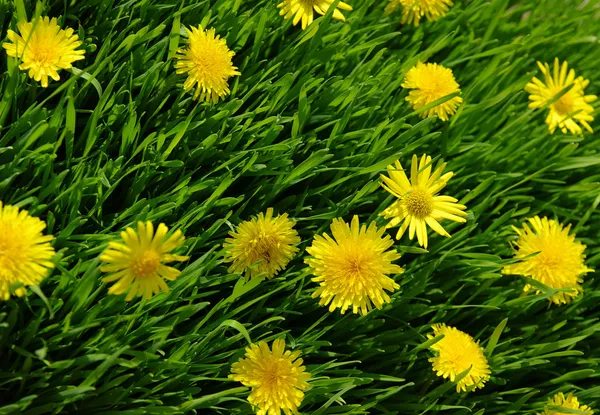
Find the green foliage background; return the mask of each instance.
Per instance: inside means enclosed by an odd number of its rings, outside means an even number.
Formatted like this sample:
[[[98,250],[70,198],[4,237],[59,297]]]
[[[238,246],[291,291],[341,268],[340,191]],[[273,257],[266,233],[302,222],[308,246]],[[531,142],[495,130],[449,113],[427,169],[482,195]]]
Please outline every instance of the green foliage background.
[[[384,16],[384,0],[354,0],[347,24],[320,18],[304,32],[279,17],[275,1],[51,0],[36,7],[41,14],[62,17],[62,24],[77,28],[87,51],[80,77],[62,71],[60,80],[44,90],[15,68],[15,61],[0,53],[0,198],[46,220],[57,251],[55,271],[29,296],[0,304],[0,414],[251,414],[247,388],[226,379],[231,364],[241,356],[248,342],[285,336],[289,347],[300,349],[314,379],[301,409],[305,414],[535,414],[555,391],[576,391],[580,400],[593,406],[600,395],[600,294],[594,272],[585,278],[585,294],[566,307],[549,306],[547,287],[539,296],[521,296],[523,279],[498,273],[511,257],[512,226],[537,213],[568,223],[587,246],[588,267],[600,268],[600,141],[596,132],[582,137],[548,134],[544,111],[529,111],[523,87],[537,71],[535,60],[564,59],[591,83],[587,93],[599,93],[600,10],[596,1],[546,0],[478,0],[457,2],[445,19],[416,27],[399,25],[400,15]],[[364,317],[328,312],[309,296],[315,288],[298,254],[284,273],[271,281],[245,285],[222,264],[221,243],[233,226],[270,206],[295,218],[304,248],[315,233],[326,231],[332,218],[372,220],[393,200],[378,186],[378,175],[397,157],[407,165],[412,154],[425,152],[447,161],[456,175],[446,189],[470,208],[467,225],[447,224],[453,238],[432,237],[428,253],[404,238],[397,245],[405,272],[391,304]],[[125,303],[122,297],[108,296],[98,268],[98,254],[119,231],[138,220],[160,221],[184,231],[189,262],[167,295]],[[185,24],[213,26],[235,52],[234,62],[243,74],[230,82],[232,96],[217,105],[198,104],[182,91],[183,77],[175,74],[172,58]],[[492,378],[482,391],[460,394],[432,373],[426,341],[432,322],[454,325],[479,339],[490,357]],[[419,118],[404,101],[403,73],[420,59],[450,66],[462,87],[465,104],[449,123]],[[22,14],[34,15],[36,3],[0,1],[0,31],[4,36]]]

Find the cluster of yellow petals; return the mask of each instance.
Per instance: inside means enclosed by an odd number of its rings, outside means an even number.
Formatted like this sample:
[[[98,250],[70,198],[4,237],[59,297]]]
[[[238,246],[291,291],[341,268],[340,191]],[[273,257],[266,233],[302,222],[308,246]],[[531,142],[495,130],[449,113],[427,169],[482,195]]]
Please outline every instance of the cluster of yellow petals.
[[[60,79],[58,72],[61,69],[72,69],[72,63],[78,60],[84,59],[85,50],[77,49],[82,43],[71,27],[64,30],[59,27],[56,18],[40,17],[28,22],[22,21],[17,24],[18,34],[12,30],[8,30],[7,36],[11,43],[6,42],[1,45],[6,49],[7,55],[21,60],[20,69],[28,72],[30,77],[41,84],[45,88],[49,85],[49,77],[56,81]]]
[[[575,413],[590,415],[593,415],[593,411],[590,407],[586,405],[580,404],[577,398],[571,392],[566,396],[561,392],[548,399],[548,404],[542,415],[567,415]],[[555,407],[558,407],[570,410],[573,410],[573,412],[569,411],[570,412],[562,411],[559,409],[551,409]]]
[[[582,134],[582,129],[579,124],[592,134],[593,130],[589,124],[594,118],[592,114],[595,109],[589,104],[598,98],[594,95],[585,95],[585,88],[589,85],[589,81],[580,76],[576,77],[574,69],[569,70],[567,60],[560,64],[559,59],[555,58],[553,71],[547,63],[536,62],[544,77],[543,82],[536,77],[524,88],[529,94],[530,103],[528,107],[536,109],[545,107],[550,103],[546,120],[551,134],[558,128],[564,133]],[[557,99],[560,92],[567,87],[572,87],[565,93]]]
[[[224,248],[225,252],[225,262],[230,262],[229,272],[234,273],[245,274],[248,279],[262,275],[268,278],[272,278],[280,271],[286,267],[298,250],[296,246],[300,241],[297,232],[293,229],[295,222],[289,219],[287,213],[274,217],[272,208],[268,208],[266,214],[259,213],[258,217],[240,224],[234,232],[230,232],[230,237],[225,240]]]
[[[381,175],[382,187],[399,199],[382,212],[382,216],[392,220],[387,224],[388,228],[402,224],[396,235],[396,239],[400,239],[407,229],[409,230],[409,237],[411,241],[416,234],[419,245],[428,248],[427,226],[431,227],[434,231],[443,236],[450,237],[447,231],[440,225],[439,221],[446,219],[458,222],[466,222],[465,215],[466,206],[457,203],[458,200],[450,196],[439,196],[438,193],[442,190],[453,175],[453,172],[443,173],[446,163],[441,164],[434,172],[432,166],[432,158],[424,154],[419,161],[416,155],[413,155],[410,182],[400,162],[396,161],[394,166],[387,166],[388,176]]]
[[[280,15],[284,16],[284,20],[293,19],[292,21],[293,25],[297,25],[301,21],[302,29],[306,29],[313,21],[313,10],[321,15],[325,15],[333,3],[333,0],[285,0],[277,6],[280,10]],[[348,4],[341,1],[337,4],[337,8],[333,10],[333,18],[341,21],[345,21],[345,17],[338,9],[349,11],[353,8]]]
[[[315,276],[312,280],[320,285],[313,294],[313,298],[320,297],[320,305],[329,305],[330,313],[339,307],[342,314],[351,307],[353,313],[365,315],[372,309],[372,305],[379,309],[386,303],[391,302],[386,290],[391,292],[400,287],[389,275],[398,275],[404,271],[401,267],[392,263],[400,257],[395,250],[387,250],[393,245],[393,241],[388,235],[384,236],[384,228],[378,229],[373,221],[368,227],[364,225],[360,226],[358,217],[354,216],[350,226],[341,219],[334,219],[330,227],[332,237],[327,234],[316,235],[311,246],[306,249],[310,256],[304,260]]]
[[[9,299],[11,295],[22,296],[26,293],[26,287],[39,284],[54,266],[51,260],[55,252],[50,243],[53,238],[51,235],[43,235],[42,231],[46,228],[46,224],[38,218],[30,216],[26,210],[20,210],[17,206],[5,205],[0,200],[0,299],[5,301]]]
[[[516,248],[515,258],[521,261],[507,266],[501,271],[505,274],[511,274],[522,275],[533,279],[551,288],[563,290],[549,299],[556,304],[565,304],[584,291],[580,285],[583,280],[582,275],[594,271],[584,265],[585,258],[584,251],[586,246],[575,240],[575,235],[569,235],[570,225],[564,227],[557,221],[543,217],[536,216],[528,219],[529,224],[523,224],[523,229],[513,228],[520,238],[513,244]],[[524,292],[533,290],[539,292],[529,284],[525,284]]]
[[[99,257],[106,265],[101,266],[101,271],[111,274],[104,278],[104,282],[117,282],[109,288],[109,293],[118,295],[127,293],[126,301],[130,301],[136,296],[142,296],[149,299],[153,294],[170,291],[164,279],[175,280],[181,272],[164,264],[170,262],[188,260],[187,256],[176,255],[169,253],[183,244],[185,238],[179,229],[167,237],[168,229],[162,222],[154,233],[153,223],[149,222],[137,222],[137,233],[131,226],[121,233],[121,242],[109,242],[107,249]]]
[[[412,104],[414,110],[418,110],[447,96],[454,93],[460,93],[460,87],[454,77],[452,70],[436,63],[428,63],[418,62],[416,66],[412,67],[406,74],[401,87],[411,89],[405,100]],[[454,114],[463,100],[460,96],[454,96],[448,100],[432,107],[420,113],[421,117],[437,116],[441,121],[447,121],[450,115]]]
[[[489,380],[491,371],[488,362],[480,345],[469,335],[453,327],[446,326],[445,324],[436,324],[432,326],[433,334],[428,334],[427,338],[432,339],[440,335],[445,335],[442,339],[438,341],[429,348],[435,353],[435,357],[429,359],[437,375],[454,382],[457,377],[465,371],[469,370],[467,374],[457,383],[456,388],[457,392],[483,388],[484,384]]]
[[[272,351],[264,340],[246,348],[245,357],[236,362],[232,366],[229,378],[239,382],[252,389],[247,401],[255,407],[257,415],[280,415],[282,410],[286,415],[298,414],[297,408],[301,405],[304,396],[304,392],[309,386],[307,382],[311,376],[302,365],[303,361],[299,356],[301,351],[285,350],[285,343],[283,339],[275,339],[272,345]]]
[[[194,99],[199,98],[203,101],[216,103],[222,98],[230,94],[228,79],[233,76],[240,74],[232,62],[232,57],[236,54],[228,48],[225,40],[215,35],[215,28],[204,30],[201,25],[186,30],[188,37],[188,47],[177,51],[175,68],[177,74],[186,74],[187,78],[184,84],[184,90],[188,91],[195,87]]]
[[[393,12],[400,6],[402,6],[402,13],[401,24],[413,24],[418,27],[422,18],[427,18],[428,21],[436,21],[447,14],[448,10],[454,3],[450,0],[390,0],[385,10],[388,15]]]

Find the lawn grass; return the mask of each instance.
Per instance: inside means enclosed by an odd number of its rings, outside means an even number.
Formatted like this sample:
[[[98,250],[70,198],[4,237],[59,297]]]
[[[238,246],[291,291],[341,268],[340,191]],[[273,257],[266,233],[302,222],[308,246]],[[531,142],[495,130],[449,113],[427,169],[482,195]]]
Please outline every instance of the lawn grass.
[[[522,296],[523,278],[500,275],[500,269],[511,261],[514,231],[526,218],[539,214],[568,223],[587,248],[587,267],[600,268],[600,141],[597,133],[581,136],[549,134],[544,110],[529,110],[524,86],[538,71],[535,61],[552,62],[558,56],[591,82],[586,93],[600,93],[600,10],[596,1],[546,0],[478,0],[457,2],[443,20],[414,27],[400,25],[400,11],[386,17],[384,1],[354,0],[345,24],[325,16],[302,31],[278,15],[277,1],[73,0],[41,3],[1,0],[0,27],[3,37],[23,13],[59,16],[85,40],[86,59],[76,65],[83,73],[61,72],[61,80],[44,89],[15,67],[17,61],[0,52],[0,199],[42,218],[55,238],[56,268],[37,290],[0,304],[0,414],[253,414],[246,387],[227,379],[231,364],[242,356],[248,343],[285,336],[288,347],[301,350],[313,379],[300,410],[306,414],[535,414],[555,392],[575,392],[581,401],[600,411],[600,293],[595,273],[586,275],[583,294],[566,306],[549,305],[550,288],[537,295]],[[446,191],[468,206],[468,223],[446,225],[453,238],[431,236],[428,252],[406,237],[395,244],[406,272],[395,279],[401,286],[387,306],[364,317],[329,312],[310,296],[316,287],[303,263],[304,248],[336,218],[384,221],[378,214],[394,200],[379,186],[379,174],[397,158],[407,165],[414,152],[445,160],[455,174]],[[162,222],[185,233],[185,254],[191,256],[167,294],[125,302],[123,296],[109,296],[100,275],[98,255],[121,230],[139,220]],[[235,225],[270,207],[293,217],[302,240],[300,254],[273,280],[245,284],[223,264],[222,242]],[[197,102],[182,89],[183,75],[175,75],[173,56],[182,39],[183,26],[200,25],[214,27],[236,54],[233,60],[242,75],[230,80],[231,95],[216,106]],[[447,323],[473,335],[485,348],[493,371],[491,379],[481,391],[460,393],[433,373],[426,339],[432,323]],[[441,63],[453,70],[466,102],[449,122],[420,118],[406,102],[402,75],[419,60]]]

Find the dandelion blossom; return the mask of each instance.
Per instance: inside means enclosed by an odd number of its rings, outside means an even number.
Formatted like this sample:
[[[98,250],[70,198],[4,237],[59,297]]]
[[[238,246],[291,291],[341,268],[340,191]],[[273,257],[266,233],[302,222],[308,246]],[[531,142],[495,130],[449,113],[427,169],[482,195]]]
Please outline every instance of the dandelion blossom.
[[[399,161],[395,162],[395,166],[387,166],[389,177],[381,174],[382,187],[399,199],[381,213],[383,217],[391,219],[386,228],[394,227],[403,222],[396,235],[396,239],[400,239],[408,228],[410,241],[416,233],[419,245],[428,248],[427,225],[439,234],[447,237],[451,237],[438,222],[443,219],[464,223],[466,214],[466,206],[456,203],[458,199],[448,196],[437,196],[453,175],[452,171],[442,175],[446,163],[441,164],[432,174],[432,160],[430,156],[423,155],[419,163],[416,155],[413,155],[410,182]]]
[[[112,274],[103,279],[106,283],[118,281],[109,288],[109,293],[118,295],[127,293],[126,302],[142,294],[146,299],[162,291],[169,292],[168,286],[163,279],[175,280],[181,272],[163,264],[175,261],[184,261],[190,258],[169,253],[184,243],[182,232],[178,230],[167,237],[168,227],[161,223],[154,234],[153,223],[149,222],[137,222],[137,232],[129,226],[121,235],[122,242],[109,242],[107,249],[100,255],[100,259],[108,265],[101,266],[101,271]]]
[[[248,400],[250,404],[257,408],[257,415],[278,415],[283,411],[286,415],[297,414],[297,409],[304,397],[304,392],[309,386],[307,382],[311,377],[302,365],[303,361],[299,356],[299,351],[292,352],[285,349],[285,341],[277,338],[272,345],[272,351],[265,341],[261,341],[246,348],[245,357],[234,363],[231,369],[230,379],[241,382],[245,386],[252,388]]]
[[[188,35],[188,47],[184,49],[178,49],[175,57],[177,61],[175,65],[177,74],[187,74],[187,78],[184,84],[184,90],[188,91],[195,87],[194,100],[200,96],[201,101],[217,103],[219,99],[229,95],[228,78],[240,74],[232,62],[232,57],[236,54],[228,48],[225,40],[215,35],[215,29],[204,30],[200,24],[197,28],[185,29]]]
[[[320,297],[320,305],[329,305],[329,311],[332,312],[339,307],[342,314],[352,306],[353,313],[365,315],[371,310],[373,304],[380,310],[384,303],[391,302],[386,290],[392,292],[400,286],[386,274],[396,275],[404,272],[401,267],[392,263],[400,257],[394,249],[387,251],[393,244],[393,240],[388,236],[383,236],[385,228],[378,229],[373,221],[368,228],[364,225],[360,226],[358,217],[354,216],[350,226],[341,219],[334,219],[330,227],[333,238],[327,234],[315,236],[312,246],[306,250],[312,256],[304,260],[316,277],[311,280],[319,283],[320,287],[313,293],[313,298]]]
[[[435,63],[424,63],[420,62],[406,73],[402,88],[412,89],[405,100],[412,104],[414,110],[418,110],[425,106],[445,97],[450,94],[461,91],[459,85],[456,81],[451,70]],[[455,113],[459,105],[464,100],[459,96],[455,96],[449,100],[425,111],[420,114],[423,118],[430,116],[435,115],[442,121],[447,121],[450,115]]]
[[[17,296],[23,296],[26,292],[25,286],[38,285],[54,266],[50,260],[55,253],[50,243],[53,238],[51,235],[43,235],[42,232],[47,225],[38,218],[30,216],[27,211],[21,210],[17,207],[9,205],[3,205],[0,200],[0,299],[7,301],[11,297],[11,292]]]
[[[583,253],[586,246],[575,240],[575,235],[569,235],[570,225],[564,227],[558,222],[552,219],[536,217],[527,219],[531,226],[524,224],[522,229],[513,228],[520,238],[514,244],[516,248],[515,258],[522,261],[503,268],[502,273],[521,275],[534,279],[551,288],[567,290],[554,295],[549,299],[556,304],[565,304],[584,290],[579,284],[583,281],[582,275],[594,271],[584,265],[585,256]],[[529,284],[524,287],[525,293],[536,289]]]
[[[529,93],[530,108],[543,108],[558,95],[560,91],[572,85],[571,89],[550,105],[546,123],[549,127],[549,131],[552,135],[557,127],[565,134],[569,131],[573,134],[582,134],[582,129],[578,123],[592,134],[593,130],[589,124],[594,119],[592,115],[594,108],[589,104],[598,98],[594,95],[585,95],[584,89],[588,86],[589,81],[580,76],[576,78],[574,69],[568,70],[568,64],[565,60],[561,66],[557,57],[554,62],[553,73],[547,63],[536,62],[544,76],[544,83],[535,77],[525,86],[525,91]]]
[[[72,28],[62,29],[57,25],[57,18],[41,17],[29,22],[22,21],[17,24],[19,34],[11,30],[7,31],[7,36],[11,43],[5,41],[2,45],[6,50],[8,56],[15,57],[21,60],[20,69],[29,73],[29,77],[41,83],[42,87],[47,88],[49,77],[56,81],[60,79],[58,72],[61,69],[72,69],[72,63],[78,60],[84,59],[85,50],[77,49],[82,43]]]
[[[419,26],[421,18],[425,17],[430,21],[437,21],[441,17],[445,16],[450,8],[454,3],[450,0],[391,0],[386,8],[386,13],[391,13],[400,5],[403,7],[401,23],[404,24],[414,24],[415,26]]]
[[[589,406],[580,404],[577,398],[571,393],[569,393],[566,398],[563,393],[559,393],[548,399],[548,403],[543,415],[566,415],[574,413],[574,411],[566,412],[560,410],[559,408],[555,409],[549,409],[552,407],[558,407],[571,410],[580,411],[577,413],[584,413],[589,415],[593,415],[593,410]]]
[[[224,246],[226,255],[225,262],[232,262],[228,272],[235,273],[245,273],[247,279],[261,275],[271,279],[280,271],[285,268],[298,250],[294,245],[301,241],[294,227],[295,222],[289,219],[287,213],[273,217],[273,208],[268,208],[266,214],[259,213],[258,217],[240,224],[234,232],[230,232],[231,238],[226,238]]]
[[[324,16],[332,4],[334,0],[285,0],[277,6],[280,10],[280,15],[283,15],[286,20],[293,18],[293,25],[297,25],[301,20],[302,29],[304,29],[313,22],[313,10],[319,14]],[[345,21],[345,17],[338,9],[349,11],[353,9],[351,6],[341,1],[340,1],[333,13],[333,18],[341,21]]]
[[[454,382],[458,375],[470,369],[467,375],[460,380],[456,386],[457,392],[466,391],[469,386],[473,390],[479,388],[483,388],[485,382],[489,380],[491,371],[490,371],[488,362],[480,345],[469,335],[453,327],[446,326],[445,324],[436,324],[432,326],[433,333],[426,336],[431,339],[443,334],[445,337],[430,347],[436,356],[429,359],[433,366],[433,370],[437,375]]]

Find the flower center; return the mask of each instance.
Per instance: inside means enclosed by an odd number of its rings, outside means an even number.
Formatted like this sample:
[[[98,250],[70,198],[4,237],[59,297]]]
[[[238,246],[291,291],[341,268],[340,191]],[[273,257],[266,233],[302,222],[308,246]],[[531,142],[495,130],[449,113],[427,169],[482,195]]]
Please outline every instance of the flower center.
[[[58,55],[56,48],[42,41],[35,43],[32,47],[32,56],[34,57],[34,61],[39,65],[43,66],[53,64],[54,64],[61,58]]]
[[[458,90],[453,85],[452,80],[442,74],[436,73],[426,73],[419,85],[420,93],[424,96],[427,103],[431,103],[448,95]]]
[[[144,278],[149,277],[155,274],[161,264],[159,255],[156,251],[152,250],[145,250],[141,254],[134,258],[131,264],[131,268],[133,273],[136,277]]]
[[[197,45],[191,49],[192,60],[198,77],[205,82],[218,82],[219,79],[227,78],[228,63],[230,66],[230,58],[225,51],[220,50],[216,45],[206,44]]]
[[[203,53],[196,53],[193,60],[195,65],[200,72],[204,74],[208,73],[209,74],[215,72],[215,60],[213,56],[209,56]]]
[[[571,247],[554,238],[538,237],[536,246],[531,248],[535,251],[539,251],[539,254],[532,258],[537,263],[539,267],[551,271],[557,271],[561,270],[567,266],[569,255],[571,251]]]
[[[431,215],[433,211],[433,199],[431,195],[425,189],[415,188],[406,195],[403,199],[405,208],[409,214],[419,219],[423,219]]]
[[[348,258],[346,266],[347,267],[346,271],[351,277],[362,276],[367,269],[367,265],[365,260],[359,256],[355,257]]]
[[[283,382],[286,376],[284,374],[285,368],[281,367],[280,362],[275,359],[269,363],[264,366],[266,366],[265,370],[262,374],[262,386],[275,391],[279,390],[283,386]]]
[[[262,260],[268,263],[272,260],[271,256],[271,252],[272,248],[277,246],[278,244],[277,238],[265,232],[261,232],[256,238],[251,241],[253,254],[256,256],[256,261]]]
[[[445,89],[443,85],[440,85],[440,80],[433,80],[430,86],[426,87],[422,89],[423,93],[427,96],[427,101],[432,102],[437,100],[447,95],[444,90]]]
[[[338,271],[337,275],[342,278],[342,283],[346,289],[354,292],[358,292],[370,285],[375,276],[379,272],[380,267],[374,257],[372,250],[369,246],[364,245],[357,241],[356,245],[352,246],[345,252],[340,252],[341,260],[338,266]]]
[[[272,386],[276,386],[279,384],[281,377],[277,371],[275,370],[276,371],[268,372],[265,376],[265,382]]]
[[[542,252],[538,255],[539,257],[539,261],[542,266],[547,269],[551,269],[554,270],[560,267],[561,263],[561,260],[559,256],[551,254],[546,254]]]
[[[556,112],[564,116],[568,115],[574,111],[575,98],[571,92],[569,91],[552,104]]]
[[[453,372],[457,374],[462,372],[468,368],[472,363],[461,354],[454,352],[450,352],[446,362],[449,366]]]
[[[14,273],[19,263],[23,260],[22,255],[24,248],[22,240],[19,236],[19,232],[13,227],[4,223],[5,224],[0,224],[0,228],[2,228],[2,235],[0,235],[0,276],[6,276]]]

